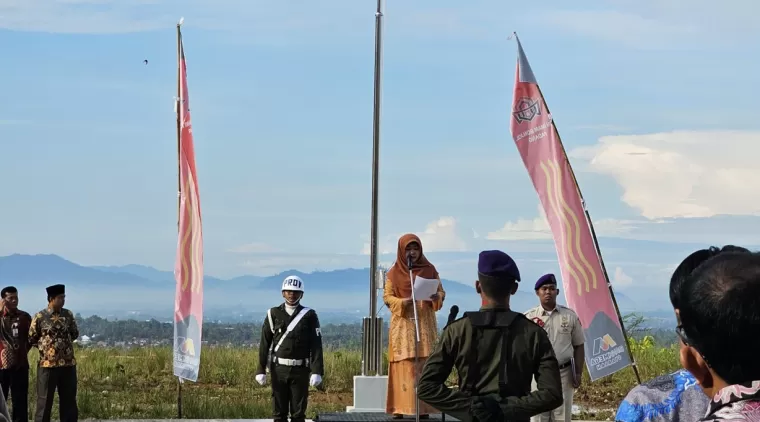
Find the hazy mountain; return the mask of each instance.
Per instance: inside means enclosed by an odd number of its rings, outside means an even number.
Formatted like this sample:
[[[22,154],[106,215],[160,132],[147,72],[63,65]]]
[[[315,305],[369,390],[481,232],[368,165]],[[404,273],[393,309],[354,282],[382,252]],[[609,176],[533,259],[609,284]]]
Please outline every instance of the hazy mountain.
[[[39,283],[47,285],[58,283],[70,284],[83,287],[95,287],[99,288],[127,284],[137,287],[150,287],[158,285],[152,281],[127,272],[105,272],[94,268],[84,267],[66,260],[56,255],[25,255],[16,254],[0,258],[0,282],[7,284],[14,284],[20,287],[28,283],[35,284]]]
[[[174,273],[171,271],[162,271],[148,266],[133,264],[121,266],[97,266],[87,267],[97,270],[112,273],[125,273],[134,275],[144,279],[159,282],[165,282],[174,283],[175,281]],[[204,279],[207,282],[217,282],[223,280],[209,276],[205,276]]]
[[[164,315],[169,319],[174,307],[175,283],[173,273],[141,265],[84,267],[55,255],[16,255],[0,257],[0,285],[16,285],[20,290],[22,307],[33,310],[45,306],[44,288],[50,284],[63,283],[67,285],[67,307],[84,314],[93,314],[140,318],[145,315]],[[312,307],[341,314],[363,316],[369,307],[369,268],[304,273],[297,270],[286,271],[269,277],[243,276],[230,279],[223,279],[205,275],[204,280],[204,307],[208,316],[214,315],[214,319],[232,317],[245,319],[281,302],[280,290],[282,281],[287,275],[297,275],[304,280],[306,291],[304,302]],[[442,283],[447,294],[446,304],[442,312],[447,313],[449,307],[456,304],[462,311],[479,308],[480,302],[473,285],[444,279]],[[521,283],[520,290],[512,299],[512,309],[523,311],[538,304],[531,283]],[[620,309],[633,309],[636,305],[622,293],[616,293]],[[378,287],[378,309],[381,315],[387,315],[382,302],[382,286]]]

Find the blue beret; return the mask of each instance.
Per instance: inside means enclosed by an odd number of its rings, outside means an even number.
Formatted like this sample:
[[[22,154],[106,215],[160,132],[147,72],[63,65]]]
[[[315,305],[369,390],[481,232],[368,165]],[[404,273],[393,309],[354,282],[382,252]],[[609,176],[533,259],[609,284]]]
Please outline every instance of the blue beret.
[[[478,267],[479,276],[484,276],[489,278],[504,279],[508,279],[520,281],[520,276],[518,268],[516,264],[512,258],[504,252],[496,250],[483,251],[479,254]]]
[[[552,284],[557,285],[557,282],[554,274],[546,274],[538,279],[535,285],[535,290],[537,290],[543,286],[548,284]]]

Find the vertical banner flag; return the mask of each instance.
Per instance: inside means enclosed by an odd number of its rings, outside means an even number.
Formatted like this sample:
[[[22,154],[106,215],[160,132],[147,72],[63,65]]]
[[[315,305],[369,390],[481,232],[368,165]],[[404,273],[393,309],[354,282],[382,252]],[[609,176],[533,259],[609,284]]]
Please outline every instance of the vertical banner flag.
[[[174,376],[195,382],[198,376],[200,360],[203,305],[203,249],[201,215],[188,93],[186,66],[184,51],[180,34],[178,41],[179,45],[179,81],[180,91],[178,101],[179,125],[179,170],[180,188],[178,241],[175,268],[176,290],[174,320]]]
[[[601,378],[623,369],[632,363],[627,352],[624,333],[612,301],[611,295],[585,214],[580,194],[558,133],[534,75],[518,39],[518,56],[511,121],[511,130],[514,140],[540,199],[552,232],[560,266],[563,285],[568,306],[576,311],[584,328],[586,361],[592,381]]]

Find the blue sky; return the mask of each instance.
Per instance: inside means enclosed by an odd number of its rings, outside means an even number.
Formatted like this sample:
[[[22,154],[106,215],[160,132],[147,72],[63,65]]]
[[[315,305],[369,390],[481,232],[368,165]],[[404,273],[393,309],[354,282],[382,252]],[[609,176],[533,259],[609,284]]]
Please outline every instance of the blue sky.
[[[335,0],[319,2],[257,0],[173,1],[49,0],[0,2],[3,95],[0,104],[0,177],[4,192],[0,215],[0,253],[55,253],[85,265],[145,264],[168,270],[173,266],[176,242],[176,145],[172,100],[176,87],[175,22],[182,16],[203,216],[207,273],[216,275],[269,274],[292,268],[307,270],[368,266],[365,248],[369,233],[374,11],[373,0]],[[430,253],[449,252],[451,279],[468,280],[478,250],[530,251],[536,238],[549,258],[553,250],[536,196],[509,132],[508,112],[512,99],[516,45],[506,37],[517,30],[560,131],[600,235],[606,238],[653,240],[688,254],[678,243],[758,243],[760,203],[760,119],[757,47],[760,31],[754,20],[760,10],[756,1],[656,0],[515,4],[503,1],[389,0],[385,12],[380,219],[381,249],[392,252],[399,233],[418,232]],[[611,271],[626,275],[641,270],[640,251],[631,251],[629,264],[612,265]],[[662,272],[677,263],[670,258],[654,262]]]

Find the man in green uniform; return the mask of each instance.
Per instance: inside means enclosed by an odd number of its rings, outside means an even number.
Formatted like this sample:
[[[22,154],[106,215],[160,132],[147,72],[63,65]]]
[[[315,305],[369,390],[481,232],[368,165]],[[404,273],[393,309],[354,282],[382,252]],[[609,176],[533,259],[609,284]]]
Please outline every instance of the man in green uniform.
[[[282,292],[285,302],[279,306],[269,309],[262,328],[259,350],[259,363],[255,379],[261,385],[266,384],[266,369],[270,368],[273,396],[273,418],[275,422],[286,422],[290,411],[291,422],[304,422],[308,401],[308,387],[321,384],[324,371],[322,341],[319,321],[315,311],[299,304],[304,292],[303,280],[296,276],[288,276],[282,284]]]
[[[509,298],[516,293],[520,279],[519,270],[511,257],[500,251],[482,251],[479,256],[476,290],[484,304],[478,312],[466,312],[463,317],[447,326],[436,349],[428,359],[419,380],[418,397],[435,408],[464,422],[529,421],[530,417],[554,409],[563,403],[561,379],[556,357],[546,332],[522,314],[509,310]],[[459,390],[448,388],[445,383],[455,365],[459,378]],[[530,392],[533,376],[537,383],[537,391]]]
[[[79,333],[73,312],[63,307],[65,303],[65,285],[57,284],[47,288],[48,307],[36,313],[32,320],[28,336],[29,344],[37,346],[40,356],[37,371],[37,403],[35,417],[35,422],[50,422],[55,392],[57,388],[59,398],[59,413],[61,422],[74,422],[78,421],[76,360],[74,354],[73,342],[79,337]]]

